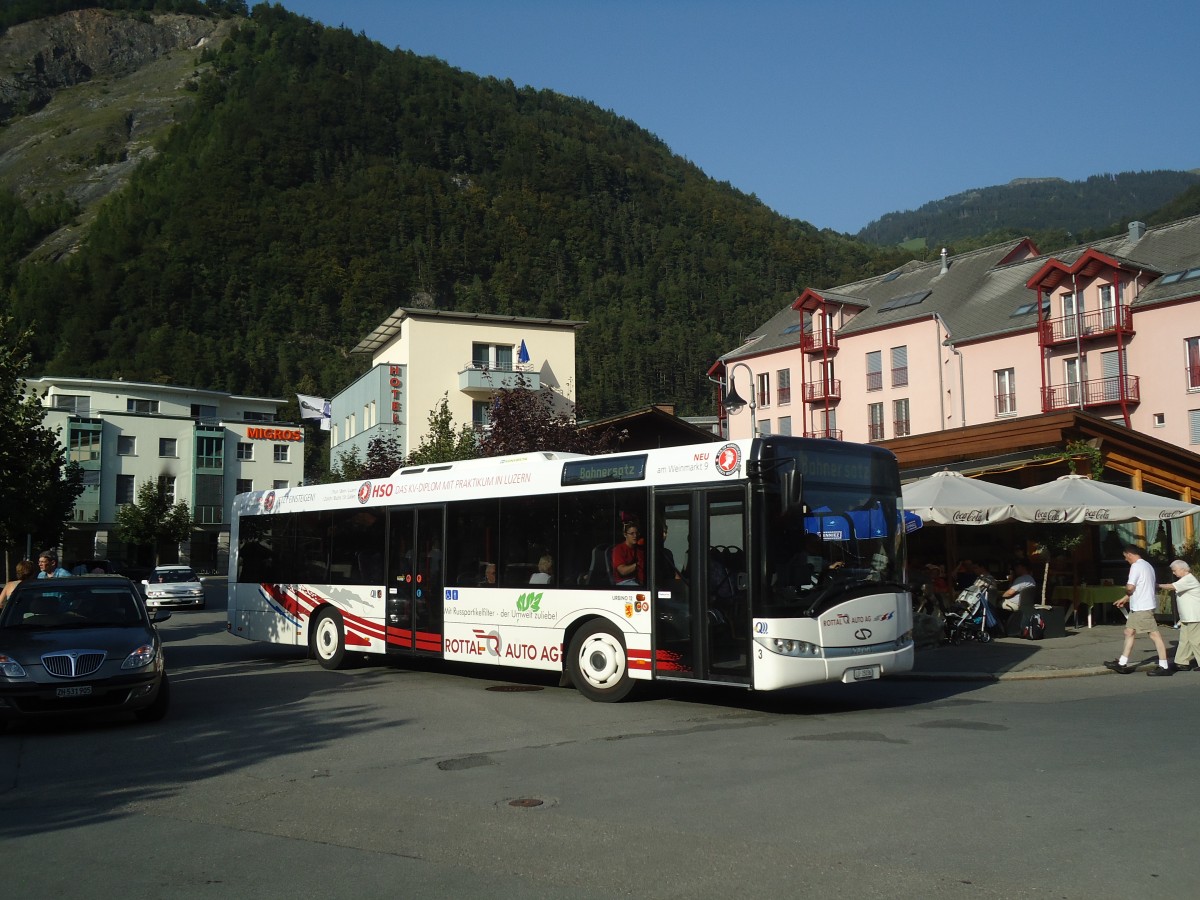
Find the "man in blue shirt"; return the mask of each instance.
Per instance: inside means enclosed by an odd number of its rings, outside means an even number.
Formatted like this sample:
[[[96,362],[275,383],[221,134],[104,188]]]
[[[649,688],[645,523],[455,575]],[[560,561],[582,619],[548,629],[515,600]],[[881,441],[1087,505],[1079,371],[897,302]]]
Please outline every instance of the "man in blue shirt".
[[[56,550],[49,549],[44,551],[39,555],[38,562],[40,570],[38,576],[39,579],[70,576],[70,572],[59,565],[59,561]]]

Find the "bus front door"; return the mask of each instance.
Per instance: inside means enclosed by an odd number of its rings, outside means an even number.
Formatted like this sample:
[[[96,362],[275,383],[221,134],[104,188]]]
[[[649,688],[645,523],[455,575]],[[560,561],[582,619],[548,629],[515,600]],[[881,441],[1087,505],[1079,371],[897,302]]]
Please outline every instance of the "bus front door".
[[[444,584],[442,544],[443,534],[443,511],[441,507],[421,508],[391,508],[388,517],[388,553],[386,622],[386,638],[388,651],[441,653],[443,632],[443,594]]]
[[[655,673],[657,678],[749,683],[750,623],[747,590],[747,543],[745,491],[739,487],[721,489],[655,493],[653,530],[657,541],[652,567],[654,580]]]

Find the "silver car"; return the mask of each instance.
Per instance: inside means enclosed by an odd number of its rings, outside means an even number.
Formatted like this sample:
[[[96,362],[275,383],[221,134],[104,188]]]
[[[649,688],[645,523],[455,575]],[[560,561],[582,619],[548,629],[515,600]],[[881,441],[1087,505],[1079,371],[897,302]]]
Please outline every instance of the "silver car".
[[[163,565],[155,568],[148,579],[142,582],[147,606],[152,608],[166,606],[203,608],[205,604],[204,589],[199,577],[188,565]]]

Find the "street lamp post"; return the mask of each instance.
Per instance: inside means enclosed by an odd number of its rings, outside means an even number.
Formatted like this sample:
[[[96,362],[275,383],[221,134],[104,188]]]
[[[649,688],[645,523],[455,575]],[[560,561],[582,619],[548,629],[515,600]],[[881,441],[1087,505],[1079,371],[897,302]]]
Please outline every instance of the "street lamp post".
[[[749,405],[752,433],[752,437],[757,437],[756,410],[754,374],[746,363],[736,362],[728,370],[728,387],[725,392],[724,405],[726,412],[732,415],[743,407]],[[749,404],[736,391],[734,372],[739,366],[747,370],[751,383]]]

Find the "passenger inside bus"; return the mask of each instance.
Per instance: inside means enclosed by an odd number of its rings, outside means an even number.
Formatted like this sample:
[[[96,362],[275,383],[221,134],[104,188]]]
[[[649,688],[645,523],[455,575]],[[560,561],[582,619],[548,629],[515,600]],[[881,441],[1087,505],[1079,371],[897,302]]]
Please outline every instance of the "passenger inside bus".
[[[543,554],[539,560],[536,573],[535,571],[529,578],[529,584],[548,584],[552,583],[553,577],[553,557],[549,554]]]
[[[645,547],[639,543],[640,529],[634,521],[626,521],[623,527],[624,541],[612,548],[611,557],[614,583],[618,585],[645,585]]]

